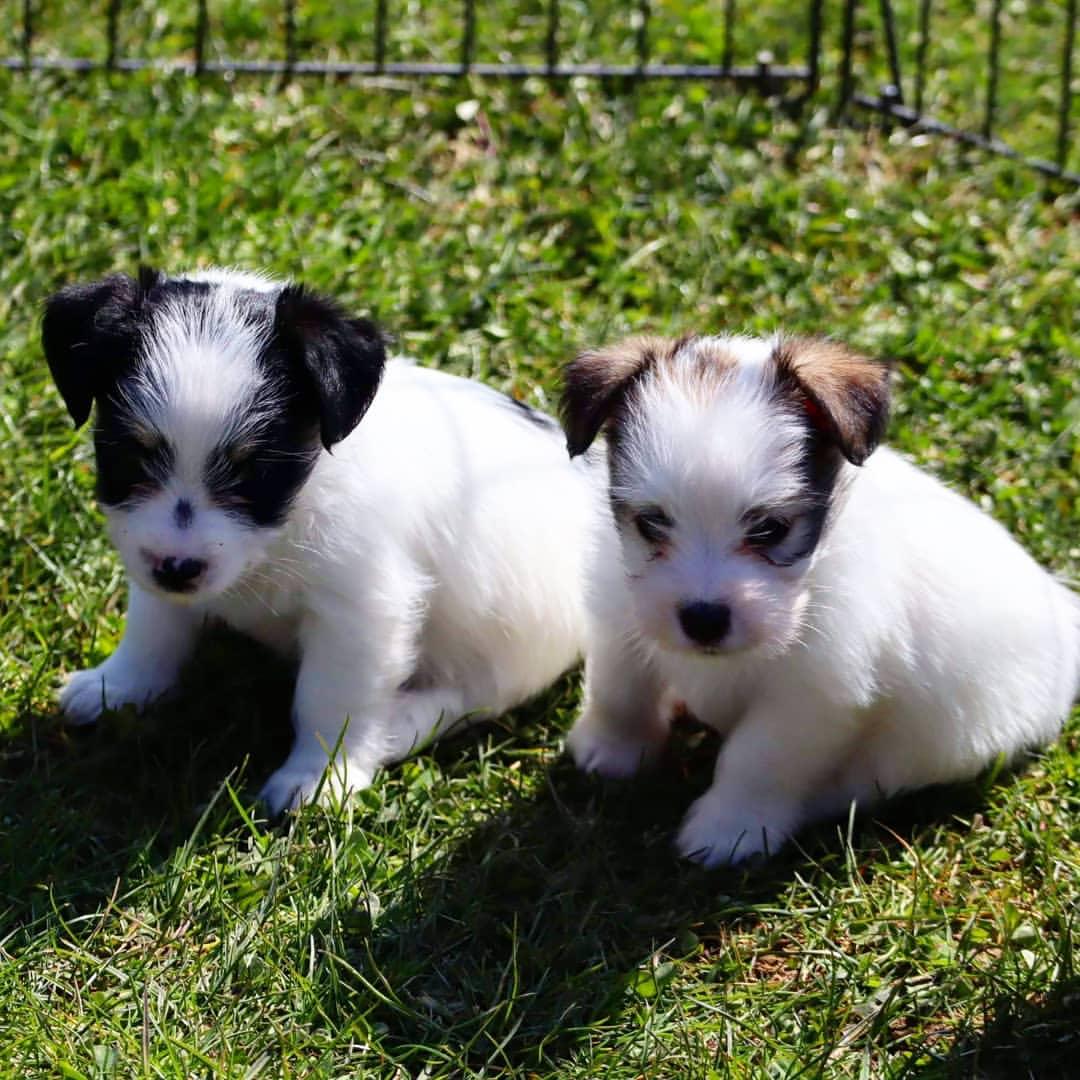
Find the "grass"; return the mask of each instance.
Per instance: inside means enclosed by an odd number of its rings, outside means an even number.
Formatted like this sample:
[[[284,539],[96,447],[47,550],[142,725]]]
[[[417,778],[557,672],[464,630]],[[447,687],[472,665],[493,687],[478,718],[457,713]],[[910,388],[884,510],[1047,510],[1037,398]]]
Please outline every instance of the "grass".
[[[1021,168],[916,137],[831,129],[820,111],[792,121],[772,106],[699,88],[390,83],[379,90],[339,84],[206,83],[158,76],[79,79],[0,76],[0,870],[0,1074],[14,1076],[757,1077],[1073,1077],[1080,1048],[1080,976],[1074,960],[1080,912],[1080,713],[1056,745],[1012,773],[894,803],[873,817],[821,828],[757,871],[706,873],[673,858],[670,834],[706,781],[715,744],[698,731],[682,732],[661,774],[639,784],[603,784],[579,776],[558,751],[579,699],[577,673],[516,715],[393,769],[346,807],[313,808],[277,828],[251,818],[250,798],[287,750],[290,676],[251,644],[223,635],[207,641],[178,699],[140,718],[120,710],[90,731],[66,731],[53,704],[59,674],[101,660],[122,630],[123,579],[91,500],[93,466],[85,433],[72,433],[35,341],[40,300],[59,283],[148,260],[172,268],[215,262],[266,267],[307,281],[382,319],[422,361],[483,379],[544,407],[555,401],[558,364],[579,348],[630,330],[712,328],[826,330],[899,364],[898,405],[890,439],[1007,524],[1045,565],[1080,580],[1080,488],[1077,194],[1045,187]]]

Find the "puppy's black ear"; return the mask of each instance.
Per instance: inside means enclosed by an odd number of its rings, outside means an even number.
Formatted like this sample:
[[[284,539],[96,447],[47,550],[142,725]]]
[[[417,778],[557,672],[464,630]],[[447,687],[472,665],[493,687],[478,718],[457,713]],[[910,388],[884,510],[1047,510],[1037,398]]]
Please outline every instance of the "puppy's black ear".
[[[138,317],[144,293],[142,281],[152,274],[157,281],[157,273],[142,267],[139,282],[123,274],[113,275],[95,283],[68,286],[47,299],[42,325],[42,344],[51,373],[76,427],[88,420],[94,398],[112,387],[131,355],[137,341]]]
[[[569,453],[573,457],[580,455],[590,446],[603,426],[616,415],[631,388],[656,362],[659,357],[672,351],[672,343],[663,338],[640,336],[600,349],[585,351],[568,364],[564,372],[564,386],[560,410]]]
[[[780,341],[773,353],[778,389],[806,412],[811,424],[820,435],[837,446],[847,460],[857,465],[863,464],[880,442],[889,420],[891,366],[864,357],[842,345],[825,339],[790,338]]]
[[[356,427],[373,400],[384,369],[386,338],[371,320],[349,317],[331,300],[309,292],[299,285],[289,285],[282,290],[276,304],[275,331],[286,348],[308,390],[314,395],[319,417],[321,441],[328,450],[343,439]]]

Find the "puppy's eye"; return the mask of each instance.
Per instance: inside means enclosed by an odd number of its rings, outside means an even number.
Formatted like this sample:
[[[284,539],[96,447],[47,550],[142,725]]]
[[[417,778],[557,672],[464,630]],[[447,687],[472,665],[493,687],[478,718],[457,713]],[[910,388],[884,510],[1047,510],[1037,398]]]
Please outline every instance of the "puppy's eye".
[[[672,519],[658,507],[651,507],[636,514],[633,520],[638,531],[644,540],[649,543],[656,544],[665,540],[668,532],[674,525]]]
[[[776,517],[766,517],[753,524],[745,535],[744,540],[747,546],[759,550],[766,550],[781,544],[791,531],[792,523],[782,518]]]

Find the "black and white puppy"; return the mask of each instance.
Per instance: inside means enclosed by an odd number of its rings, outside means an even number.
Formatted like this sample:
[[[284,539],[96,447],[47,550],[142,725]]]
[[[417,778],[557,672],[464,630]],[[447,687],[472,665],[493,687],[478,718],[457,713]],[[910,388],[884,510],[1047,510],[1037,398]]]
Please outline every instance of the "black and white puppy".
[[[98,496],[129,577],[130,595],[124,639],[104,664],[69,677],[60,702],[72,723],[92,722],[106,707],[146,705],[173,687],[205,621],[220,620],[299,660],[292,754],[261,791],[274,813],[311,798],[339,740],[341,751],[324,790],[363,788],[376,769],[467,718],[503,712],[539,691],[577,660],[585,638],[580,565],[596,504],[595,484],[580,463],[568,463],[556,423],[481,385],[397,360],[385,364],[383,337],[372,322],[349,317],[333,303],[296,285],[227,270],[170,276],[144,269],[137,280],[121,275],[63,289],[48,301],[43,324],[43,350],[75,424],[86,422],[95,403]]]
[[[606,429],[611,508],[592,562],[585,705],[567,744],[582,768],[626,776],[657,756],[679,705],[726,734],[711,789],[692,806],[678,838],[681,851],[712,866],[775,850],[805,822],[906,789],[971,777],[994,760],[1053,739],[1080,688],[1080,601],[1032,560],[998,523],[887,448],[875,450],[886,426],[889,398],[888,370],[837,344],[824,340],[701,336],[676,341],[645,337],[583,354],[567,369],[564,414],[571,453],[580,453]]]

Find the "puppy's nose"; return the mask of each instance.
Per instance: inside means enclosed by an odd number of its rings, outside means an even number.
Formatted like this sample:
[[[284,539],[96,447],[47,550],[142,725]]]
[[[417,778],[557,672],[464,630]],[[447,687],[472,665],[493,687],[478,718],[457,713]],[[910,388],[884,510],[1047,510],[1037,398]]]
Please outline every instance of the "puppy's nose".
[[[728,634],[731,622],[731,613],[729,605],[699,601],[683,605],[679,609],[678,614],[680,625],[688,638],[701,645],[710,645],[718,643]]]
[[[196,581],[206,569],[207,563],[203,560],[192,558],[177,559],[171,556],[163,559],[153,570],[153,577],[157,584],[168,591],[177,592],[188,592],[194,589]]]

